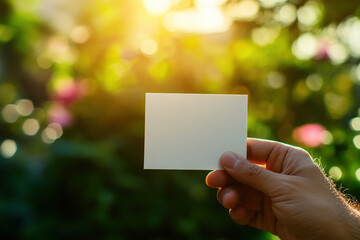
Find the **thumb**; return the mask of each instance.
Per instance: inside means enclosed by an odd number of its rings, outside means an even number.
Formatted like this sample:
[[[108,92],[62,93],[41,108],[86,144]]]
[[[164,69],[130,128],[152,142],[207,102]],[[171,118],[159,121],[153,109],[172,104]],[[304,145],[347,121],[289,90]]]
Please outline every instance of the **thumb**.
[[[239,182],[254,188],[260,191],[265,193],[266,195],[270,195],[271,190],[272,191],[279,181],[279,174],[260,167],[250,162],[244,158],[239,155],[232,152],[225,152],[221,157],[220,161],[222,166],[227,173]]]

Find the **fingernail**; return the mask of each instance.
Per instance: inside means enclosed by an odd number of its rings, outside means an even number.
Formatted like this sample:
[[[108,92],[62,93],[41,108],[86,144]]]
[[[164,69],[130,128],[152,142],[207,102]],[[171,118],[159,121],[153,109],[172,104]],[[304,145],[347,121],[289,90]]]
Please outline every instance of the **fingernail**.
[[[235,168],[233,167],[237,164],[238,160],[237,156],[233,153],[231,152],[227,152],[223,154],[221,158],[221,162],[224,167],[230,169]]]

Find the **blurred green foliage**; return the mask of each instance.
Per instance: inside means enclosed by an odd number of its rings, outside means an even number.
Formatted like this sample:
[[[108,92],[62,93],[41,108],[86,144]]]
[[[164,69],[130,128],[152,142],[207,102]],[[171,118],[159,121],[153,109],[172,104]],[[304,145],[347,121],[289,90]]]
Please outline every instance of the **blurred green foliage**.
[[[7,0],[0,2],[0,107],[2,115],[0,122],[0,235],[3,239],[275,239],[271,235],[249,228],[237,226],[230,221],[226,211],[217,203],[215,190],[207,189],[204,182],[207,172],[163,171],[146,171],[142,170],[143,154],[144,100],[145,92],[224,93],[249,95],[248,136],[277,140],[306,147],[315,158],[319,158],[327,173],[332,166],[331,175],[354,196],[360,197],[360,136],[360,103],[360,48],[360,8],[356,0],[330,1],[281,0],[241,1],[151,1],[93,0],[89,1],[49,0]],[[201,21],[188,12],[189,8],[210,14],[211,18]],[[31,99],[30,104],[19,99]],[[176,16],[184,18],[175,22]],[[311,124],[310,128],[300,128]]]

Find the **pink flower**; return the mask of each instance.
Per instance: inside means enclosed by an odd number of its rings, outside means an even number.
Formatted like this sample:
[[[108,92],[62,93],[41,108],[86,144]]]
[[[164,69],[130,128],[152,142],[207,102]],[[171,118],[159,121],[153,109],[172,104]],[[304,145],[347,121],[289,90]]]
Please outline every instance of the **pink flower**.
[[[320,40],[318,43],[317,51],[315,57],[314,55],[314,59],[319,60],[329,60],[330,58],[329,53],[329,49],[331,45],[331,43],[329,41],[325,40]]]
[[[317,147],[321,146],[324,142],[326,138],[326,130],[322,125],[318,124],[305,124],[294,129],[292,136],[294,140],[305,145],[305,146],[312,147]]]
[[[76,82],[70,81],[65,83],[64,83],[57,87],[54,94],[54,100],[66,106],[71,104],[77,101],[82,98],[85,94],[87,90],[86,82],[84,81],[78,81]]]
[[[70,126],[73,122],[73,116],[70,111],[61,104],[57,103],[53,103],[48,112],[48,121],[57,123],[64,127]]]

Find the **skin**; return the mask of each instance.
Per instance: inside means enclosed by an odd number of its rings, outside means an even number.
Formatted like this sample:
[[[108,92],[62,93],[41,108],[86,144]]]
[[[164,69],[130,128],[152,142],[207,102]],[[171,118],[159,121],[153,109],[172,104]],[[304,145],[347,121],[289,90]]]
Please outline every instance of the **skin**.
[[[240,225],[246,225],[270,232],[282,239],[290,240],[347,239],[360,239],[360,215],[358,211],[348,204],[326,177],[323,172],[313,161],[311,157],[307,152],[300,148],[276,142],[257,139],[248,139],[248,160],[235,153],[229,152],[224,153],[219,161],[225,170],[217,170],[209,173],[206,179],[206,183],[210,187],[219,189],[217,196],[218,200],[225,208],[230,209],[229,214],[233,221]]]

